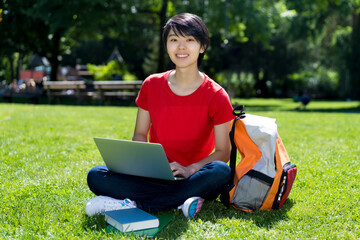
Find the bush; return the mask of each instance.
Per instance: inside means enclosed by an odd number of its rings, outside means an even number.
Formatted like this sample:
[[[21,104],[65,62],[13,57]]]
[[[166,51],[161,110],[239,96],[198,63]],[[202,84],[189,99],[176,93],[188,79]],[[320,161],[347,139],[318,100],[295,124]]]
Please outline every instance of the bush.
[[[251,97],[255,95],[255,81],[252,73],[239,72],[223,71],[225,72],[221,72],[216,75],[215,79],[219,84],[223,86],[230,96],[231,97],[238,97],[247,98]]]
[[[332,70],[327,69],[320,67],[314,71],[305,71],[298,73],[291,74],[289,77],[291,87],[290,88],[297,93],[302,92],[306,94],[312,95],[313,97],[330,99],[338,97],[338,90],[337,92],[339,81],[339,77],[337,72]]]
[[[137,77],[127,71],[126,66],[118,61],[112,60],[114,61],[110,61],[107,65],[99,65],[99,66],[92,64],[87,64],[88,69],[94,76],[94,80],[98,81],[103,80],[137,80]]]

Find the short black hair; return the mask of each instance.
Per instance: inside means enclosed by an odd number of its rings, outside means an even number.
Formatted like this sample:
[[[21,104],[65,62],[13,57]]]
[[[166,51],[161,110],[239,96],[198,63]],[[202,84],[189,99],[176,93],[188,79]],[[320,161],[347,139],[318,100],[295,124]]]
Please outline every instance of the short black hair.
[[[205,24],[201,18],[196,15],[189,13],[182,13],[172,17],[165,25],[163,29],[163,39],[166,48],[168,34],[172,29],[176,35],[185,36],[193,36],[200,44],[201,48],[205,51],[199,55],[198,60],[198,68],[201,64],[206,51],[210,44],[209,32]]]

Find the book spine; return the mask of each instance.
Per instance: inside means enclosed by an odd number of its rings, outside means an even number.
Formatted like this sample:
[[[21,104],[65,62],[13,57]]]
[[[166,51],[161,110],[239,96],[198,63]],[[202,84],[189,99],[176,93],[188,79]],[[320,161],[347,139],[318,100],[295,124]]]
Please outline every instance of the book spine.
[[[105,214],[105,221],[109,222],[107,223],[109,224],[115,228],[122,232],[124,232],[124,228],[122,224],[121,224],[113,218]]]
[[[159,227],[159,221],[158,219],[154,219],[154,220],[143,221],[139,222],[135,222],[125,225],[123,225],[124,232],[134,231],[147,229]]]

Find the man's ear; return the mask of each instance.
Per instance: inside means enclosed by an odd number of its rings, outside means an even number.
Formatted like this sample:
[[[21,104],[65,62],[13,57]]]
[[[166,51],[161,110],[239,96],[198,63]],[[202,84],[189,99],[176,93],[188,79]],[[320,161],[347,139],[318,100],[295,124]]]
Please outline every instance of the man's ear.
[[[203,47],[201,47],[200,50],[200,54],[201,54],[205,52],[205,48]]]

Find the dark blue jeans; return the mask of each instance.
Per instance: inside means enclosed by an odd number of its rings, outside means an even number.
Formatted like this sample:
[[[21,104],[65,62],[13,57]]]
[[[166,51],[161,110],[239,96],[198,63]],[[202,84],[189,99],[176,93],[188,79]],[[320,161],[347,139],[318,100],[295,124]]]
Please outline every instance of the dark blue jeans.
[[[229,166],[225,163],[221,161],[214,161],[204,166],[197,172],[185,180],[170,181],[164,180],[158,180],[134,176],[119,174],[109,171],[107,167],[103,166],[96,166],[89,171],[87,178],[88,185],[91,191],[97,195],[102,195],[120,199],[128,198],[136,202],[137,206],[141,209],[154,212],[166,210],[176,207],[184,203],[187,198],[195,196],[199,196],[207,200],[213,200],[226,188],[230,181],[231,173]]]

